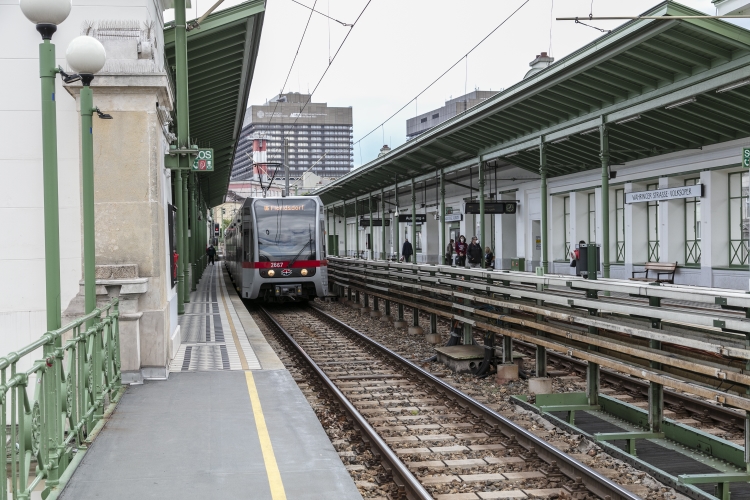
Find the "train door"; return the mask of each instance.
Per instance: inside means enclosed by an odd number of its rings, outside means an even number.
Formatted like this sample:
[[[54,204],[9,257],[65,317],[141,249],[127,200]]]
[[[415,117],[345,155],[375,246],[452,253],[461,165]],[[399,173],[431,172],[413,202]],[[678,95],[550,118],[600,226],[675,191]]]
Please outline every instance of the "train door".
[[[323,265],[327,258],[325,232],[325,222],[322,218],[319,223],[319,236],[318,240],[322,250],[318,257],[321,263],[319,269],[322,287],[324,296],[328,294],[328,286],[327,265]],[[321,206],[321,215],[323,210]]]
[[[244,272],[244,266],[240,264],[243,268],[243,280],[247,280],[247,283],[243,283],[243,286],[250,287],[253,281],[255,275],[253,261],[254,263],[254,254],[253,227],[248,221],[243,227],[243,251],[244,255],[242,257],[243,262],[249,262],[251,267],[249,268],[247,272]]]

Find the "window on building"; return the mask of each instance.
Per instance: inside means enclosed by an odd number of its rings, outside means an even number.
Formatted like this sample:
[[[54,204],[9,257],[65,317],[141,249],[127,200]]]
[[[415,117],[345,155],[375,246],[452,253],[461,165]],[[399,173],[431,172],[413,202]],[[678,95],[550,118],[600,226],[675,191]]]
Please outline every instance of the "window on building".
[[[432,119],[438,119],[439,117],[439,113],[436,113],[432,115]]]
[[[647,224],[648,246],[648,262],[658,262],[660,259],[660,251],[658,225],[659,225],[659,201],[649,201],[647,204]],[[649,191],[658,189],[658,184],[647,184],[647,190]]]
[[[596,243],[596,202],[595,193],[588,193],[588,241],[591,245]]]
[[[421,119],[420,122],[421,123],[425,123],[427,122],[427,118],[425,117]]]
[[[565,196],[563,202],[564,200],[564,234],[565,240],[564,245],[565,253],[563,258],[568,259],[571,251],[570,248],[570,243],[571,239],[570,234],[570,196]]]
[[[730,256],[729,262],[730,266],[748,266],[748,261],[749,244],[750,236],[748,214],[748,210],[750,183],[750,173],[746,172],[737,172],[729,175],[729,217],[730,229],[729,233],[730,245]]]
[[[624,189],[619,189],[615,191],[616,205],[616,262],[625,262],[625,227],[624,220],[625,222],[624,213]]]
[[[686,265],[696,265],[700,264],[701,252],[700,239],[701,241],[701,228],[700,197],[685,198],[685,224],[686,228],[685,249],[685,261]],[[695,185],[700,184],[700,180],[697,178],[685,180],[685,186]]]

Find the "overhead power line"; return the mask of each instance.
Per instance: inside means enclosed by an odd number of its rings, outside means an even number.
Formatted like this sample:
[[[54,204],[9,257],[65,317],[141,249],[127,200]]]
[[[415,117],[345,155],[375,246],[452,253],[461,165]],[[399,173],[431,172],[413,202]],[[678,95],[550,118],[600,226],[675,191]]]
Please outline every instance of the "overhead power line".
[[[301,6],[321,15],[342,25],[342,26],[349,27],[354,26],[351,24],[345,23],[334,18],[328,15],[314,9],[314,7],[312,8],[296,0],[290,0],[295,3],[296,3]]]
[[[474,46],[469,51],[463,55],[437,78],[414,97],[410,100],[384,121],[354,143],[356,145],[362,141],[382,126],[393,118],[425,92],[441,79],[462,61],[485,41],[509,20],[531,0],[526,0],[516,9],[497,26]]]
[[[734,19],[750,18],[750,15],[729,15],[717,16],[707,15],[685,16],[595,16],[587,15],[589,16],[571,17],[559,17],[555,20],[566,21],[579,21],[580,19],[597,20],[637,20],[641,19],[658,20],[680,20],[703,19]]]
[[[347,40],[353,29],[356,25],[372,1],[373,0],[369,0],[348,30],[346,35],[334,54],[324,72],[308,96],[307,100],[303,106],[294,122],[295,125],[297,121],[302,115],[302,113],[311,100],[312,96],[326,75],[332,64],[335,60],[341,49]]]
[[[280,94],[284,92],[296,60],[300,49],[304,39],[312,17],[314,10],[311,11],[301,37],[298,47],[287,75],[284,83],[281,89]],[[272,119],[275,115],[279,100],[277,99],[276,103],[269,119],[268,124],[270,124]],[[313,4],[313,10],[317,3],[317,0]]]

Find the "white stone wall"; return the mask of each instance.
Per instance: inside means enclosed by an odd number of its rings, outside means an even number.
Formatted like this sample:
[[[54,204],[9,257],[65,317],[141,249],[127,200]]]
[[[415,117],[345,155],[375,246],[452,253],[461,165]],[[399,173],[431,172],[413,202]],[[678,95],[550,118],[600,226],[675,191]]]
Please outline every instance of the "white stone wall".
[[[0,94],[0,136],[4,138],[0,157],[0,171],[7,173],[0,187],[0,234],[7,235],[0,248],[0,274],[5,285],[0,288],[0,353],[6,353],[31,342],[44,333],[46,327],[45,297],[43,199],[41,157],[41,107],[38,50],[41,39],[34,26],[21,13],[17,0],[0,0],[0,64],[8,76],[5,89]],[[57,112],[61,269],[61,301],[63,310],[76,294],[82,274],[81,255],[81,221],[79,175],[79,123],[75,100],[65,91],[58,78],[56,93]],[[158,0],[130,0],[126,2],[111,0],[87,0],[84,5],[74,1],[72,12],[53,37],[58,65],[67,68],[64,56],[68,43],[79,34],[84,21],[99,19],[153,21],[156,32],[160,35],[163,25]],[[158,54],[163,45],[160,40]]]

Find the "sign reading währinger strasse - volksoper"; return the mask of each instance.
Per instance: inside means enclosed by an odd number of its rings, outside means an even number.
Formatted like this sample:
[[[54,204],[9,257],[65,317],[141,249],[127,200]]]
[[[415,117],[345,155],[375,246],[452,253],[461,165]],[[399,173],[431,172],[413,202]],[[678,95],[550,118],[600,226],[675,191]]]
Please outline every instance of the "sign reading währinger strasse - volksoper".
[[[629,193],[625,193],[625,203],[633,203],[655,201],[662,201],[674,199],[678,199],[696,197],[703,197],[703,186],[699,184],[695,185],[668,188],[650,191],[637,192]]]

